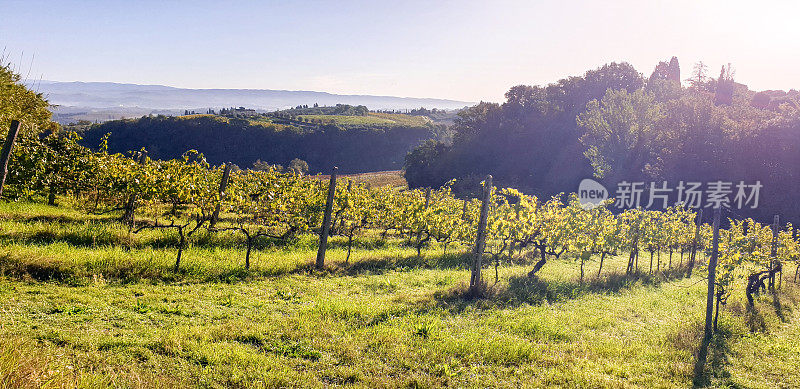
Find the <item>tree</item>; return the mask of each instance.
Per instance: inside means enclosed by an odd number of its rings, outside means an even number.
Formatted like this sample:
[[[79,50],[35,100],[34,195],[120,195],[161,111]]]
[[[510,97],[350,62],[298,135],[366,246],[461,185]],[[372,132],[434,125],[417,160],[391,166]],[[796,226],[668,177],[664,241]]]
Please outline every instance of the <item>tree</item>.
[[[651,82],[657,79],[664,80],[680,82],[680,69],[677,57],[673,56],[669,62],[662,61],[658,64],[649,78],[648,82]]]
[[[498,127],[499,117],[501,113],[499,105],[495,103],[481,102],[479,104],[459,112],[453,126],[455,132],[454,139],[454,143],[464,143],[478,136],[482,133],[487,133]]]
[[[716,83],[715,96],[714,101],[716,105],[731,105],[733,102],[733,97],[735,85],[734,78],[735,73],[732,69],[730,62],[727,66],[723,65],[721,69],[720,75]]]
[[[408,153],[405,158],[405,163],[404,165],[405,171],[404,175],[410,187],[439,187],[445,183],[441,181],[437,166],[440,157],[449,149],[443,143],[432,140],[428,140],[418,147]]]
[[[2,194],[6,197],[16,197],[35,188],[31,186],[40,182],[34,175],[38,172],[36,168],[44,161],[31,160],[28,156],[32,154],[46,154],[47,146],[43,144],[41,139],[44,134],[56,132],[59,128],[58,124],[50,121],[51,115],[48,102],[44,98],[42,94],[31,91],[21,82],[21,77],[12,70],[10,64],[3,64],[4,56],[0,55],[0,142],[5,142],[12,120],[20,121],[20,127],[8,160],[8,172]],[[19,171],[25,167],[35,167],[24,171]]]
[[[452,127],[454,133],[452,144],[424,164],[406,165],[406,177],[428,177],[430,182],[440,185],[452,179],[458,179],[452,190],[460,194],[471,193],[485,174],[491,173],[499,186],[515,187],[547,197],[563,191],[593,171],[583,154],[583,147],[578,140],[581,134],[575,120],[576,115],[584,110],[588,101],[602,98],[608,89],[623,89],[629,92],[641,89],[644,83],[640,73],[628,63],[610,63],[579,76],[569,77],[547,86],[514,85],[506,94],[506,102],[501,105],[484,102],[460,111]],[[425,143],[426,154],[431,155],[432,146]],[[411,187],[429,184],[415,184],[413,179],[408,182]]]
[[[298,158],[294,158],[288,165],[288,170],[298,175],[303,175],[309,172],[309,166],[307,162]]]
[[[698,88],[703,86],[707,81],[708,75],[707,77],[708,66],[702,61],[698,61],[693,68],[692,76],[687,79],[692,87]]]
[[[641,174],[653,151],[657,149],[655,125],[663,116],[660,105],[654,101],[652,95],[641,90],[630,93],[624,90],[609,90],[600,101],[594,100],[588,103],[586,111],[577,116],[577,124],[585,131],[580,140],[585,148],[585,155],[591,163],[597,178],[611,178],[610,182],[618,182],[613,179],[633,179]]]
[[[259,159],[253,163],[251,170],[258,171],[267,171],[271,169],[275,169],[278,171],[282,171],[283,167],[279,165],[274,165]]]
[[[681,81],[680,74],[680,68],[677,56],[673,56],[670,61],[669,63],[670,73],[670,77],[667,79],[679,82]]]

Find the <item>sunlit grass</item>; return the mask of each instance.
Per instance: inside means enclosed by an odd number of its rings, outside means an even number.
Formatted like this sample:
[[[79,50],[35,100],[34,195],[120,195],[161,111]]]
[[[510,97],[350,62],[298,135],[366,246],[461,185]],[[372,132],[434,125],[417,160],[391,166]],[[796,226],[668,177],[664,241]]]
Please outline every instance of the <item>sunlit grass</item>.
[[[469,256],[462,253],[443,255],[440,246],[424,250],[421,258],[398,237],[381,241],[376,233],[362,239],[347,264],[343,239],[333,238],[324,272],[312,267],[316,253],[315,236],[304,236],[288,243],[262,242],[253,255],[251,272],[245,271],[241,237],[234,234],[198,237],[184,255],[180,272],[172,272],[175,254],[172,232],[150,231],[134,235],[107,216],[89,216],[74,210],[13,202],[0,205],[0,387],[175,387],[320,387],[336,385],[371,387],[689,387],[696,375],[695,355],[700,344],[705,305],[705,283],[698,272],[690,280],[673,272],[624,278],[625,256],[608,258],[600,278],[596,274],[598,262],[588,263],[586,284],[580,284],[578,263],[568,259],[547,261],[536,280],[525,276],[535,258],[500,264],[496,283],[493,266],[483,269],[488,289],[483,299],[465,298]],[[761,295],[753,312],[744,307],[744,297],[739,286],[720,316],[720,330],[698,382],[703,386],[790,387],[800,382],[797,288],[785,281],[778,296]]]
[[[421,127],[431,123],[429,118],[422,116],[416,116],[400,114],[374,113],[369,113],[364,116],[332,115],[299,115],[300,118],[326,124],[353,125],[359,125],[368,126],[372,125],[381,126],[398,126]]]
[[[395,188],[407,188],[407,183],[403,175],[402,171],[383,171],[381,172],[363,173],[359,174],[345,175],[341,176],[345,180],[350,180],[356,183],[363,183],[368,187],[375,188],[387,186]]]

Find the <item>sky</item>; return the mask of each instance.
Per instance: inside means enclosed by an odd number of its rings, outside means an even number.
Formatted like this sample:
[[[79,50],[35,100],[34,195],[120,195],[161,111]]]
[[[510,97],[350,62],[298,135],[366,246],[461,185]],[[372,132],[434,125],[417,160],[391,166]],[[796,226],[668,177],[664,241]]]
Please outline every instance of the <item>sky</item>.
[[[723,64],[732,63],[737,80],[755,90],[800,88],[800,27],[796,21],[800,11],[800,2],[792,1],[502,1],[346,1],[71,1],[1,0],[0,51],[24,77],[61,81],[98,81],[165,85],[188,88],[222,88],[311,90],[335,93],[444,98],[468,101],[503,101],[504,92],[516,84],[543,85],[616,61],[628,61],[647,77],[659,61],[678,56],[683,78],[690,76],[695,61],[707,63],[713,76]]]

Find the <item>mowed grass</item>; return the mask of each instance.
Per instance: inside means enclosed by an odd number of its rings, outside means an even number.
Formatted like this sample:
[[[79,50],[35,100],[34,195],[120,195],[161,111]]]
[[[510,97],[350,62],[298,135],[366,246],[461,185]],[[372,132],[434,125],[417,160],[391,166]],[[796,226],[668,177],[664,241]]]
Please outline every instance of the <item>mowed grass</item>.
[[[311,267],[317,250],[312,235],[287,243],[262,241],[253,256],[251,272],[243,270],[244,253],[238,235],[202,235],[184,255],[181,271],[172,273],[174,234],[154,230],[132,236],[109,216],[91,216],[69,208],[13,203],[0,205],[0,387],[324,387],[336,385],[366,387],[604,387],[796,387],[800,382],[800,332],[796,307],[800,292],[787,278],[777,295],[761,295],[752,311],[744,307],[742,288],[738,287],[720,315],[720,331],[711,344],[705,365],[696,365],[702,334],[706,285],[698,271],[690,280],[671,270],[658,275],[624,278],[625,256],[608,259],[599,278],[596,261],[587,266],[587,283],[580,285],[578,264],[571,260],[549,260],[536,279],[526,277],[533,257],[499,266],[497,283],[493,266],[483,269],[489,287],[483,299],[465,297],[468,254],[443,254],[440,246],[423,250],[422,259],[399,239],[382,240],[372,233],[361,239],[347,264],[342,239],[332,238],[327,269],[318,272]]]
[[[213,118],[217,117],[217,115],[207,114],[187,114],[189,115],[184,115],[176,116],[177,118],[185,120],[189,120],[194,119],[207,117],[208,118]]]
[[[300,115],[299,117],[309,120],[318,121],[327,124],[352,125],[361,125],[368,126],[372,125],[381,126],[397,126],[422,127],[431,123],[429,118],[422,116],[416,116],[400,114],[382,113],[375,113],[371,112],[366,115],[362,116],[332,115]]]
[[[357,184],[362,183],[371,188],[388,187],[404,189],[408,187],[407,182],[401,170],[395,170],[393,171],[383,171],[363,173],[339,175],[340,179],[347,181],[351,181]],[[314,177],[324,180],[329,180],[331,175],[319,175]]]
[[[283,124],[275,123],[270,118],[262,116],[256,116],[246,118],[246,123],[252,126],[258,126],[273,130],[274,131],[284,131],[288,126]],[[231,118],[225,116],[210,114],[191,114],[189,115],[183,115],[174,117],[180,120],[191,120],[204,118],[221,123],[231,123]]]

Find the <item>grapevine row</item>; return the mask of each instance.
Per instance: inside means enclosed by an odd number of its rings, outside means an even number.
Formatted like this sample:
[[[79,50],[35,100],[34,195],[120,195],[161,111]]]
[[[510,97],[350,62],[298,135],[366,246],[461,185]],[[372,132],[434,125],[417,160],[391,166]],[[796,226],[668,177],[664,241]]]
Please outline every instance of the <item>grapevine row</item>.
[[[149,159],[143,151],[129,156],[108,153],[105,141],[97,152],[77,145],[77,135],[53,135],[19,146],[11,162],[9,192],[12,196],[23,197],[45,194],[52,199],[55,194],[75,196],[91,212],[124,211],[126,222],[135,225],[134,214],[148,211],[156,220],[133,229],[172,228],[179,232],[177,270],[182,252],[194,232],[204,227],[213,231],[230,230],[241,232],[247,243],[246,267],[254,240],[260,236],[285,239],[305,233],[319,233],[329,184],[325,180],[272,170],[262,171],[232,171],[226,191],[219,191],[224,167],[209,165],[201,154],[189,151],[180,159],[162,161]],[[510,188],[493,188],[490,194],[485,253],[497,267],[527,247],[537,256],[530,275],[536,274],[549,259],[567,257],[579,263],[582,282],[586,263],[599,259],[599,275],[607,256],[628,254],[627,273],[636,273],[643,267],[652,273],[679,261],[691,270],[695,264],[695,253],[710,250],[711,226],[695,227],[697,217],[693,211],[677,206],[661,211],[630,209],[615,215],[608,208],[609,203],[590,208],[584,207],[574,194],[541,199]],[[419,251],[429,242],[439,242],[446,254],[448,247],[472,248],[475,242],[481,201],[476,199],[466,200],[455,197],[447,186],[431,190],[401,190],[385,187],[373,188],[351,182],[335,188],[331,232],[348,238],[348,261],[354,237],[367,230],[403,237]],[[730,220],[730,228],[721,231],[718,282],[722,302],[730,292],[730,286],[736,279],[748,278],[748,297],[780,274],[784,264],[793,263],[800,269],[800,256],[796,231],[792,225],[767,226],[749,220]],[[224,222],[212,227],[209,222],[218,207]],[[667,255],[666,264],[662,264],[662,254]]]

